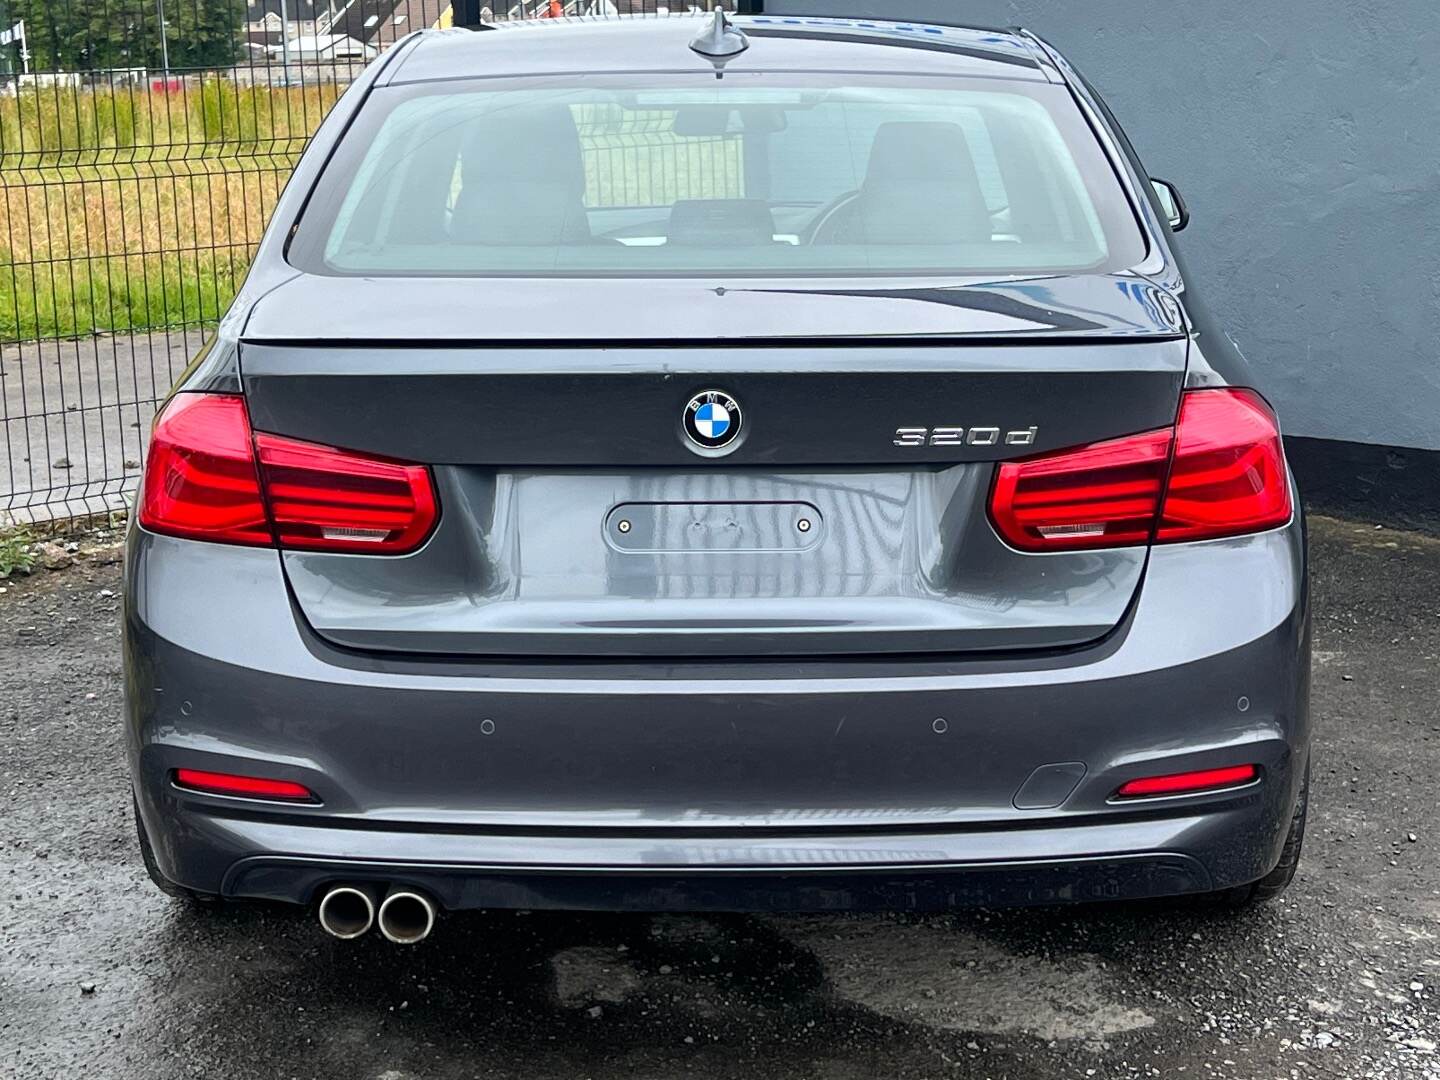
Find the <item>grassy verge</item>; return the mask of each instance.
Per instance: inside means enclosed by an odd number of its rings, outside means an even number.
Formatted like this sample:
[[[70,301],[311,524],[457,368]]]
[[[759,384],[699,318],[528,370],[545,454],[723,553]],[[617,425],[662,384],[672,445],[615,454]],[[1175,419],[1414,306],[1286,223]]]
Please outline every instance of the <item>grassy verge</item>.
[[[240,86],[226,78],[210,77],[169,94],[138,87],[83,89],[52,87],[28,89],[15,96],[0,98],[0,152],[7,169],[117,164],[165,160],[192,160],[298,153],[343,88],[332,85],[296,87]]]
[[[246,261],[195,254],[184,261],[159,256],[83,259],[38,267],[0,264],[0,340],[13,342],[46,338],[73,338],[108,332],[125,333],[170,327],[192,327],[216,323],[232,299],[246,269]]]
[[[174,95],[134,88],[110,90],[41,89],[0,100],[0,341],[20,341],[204,324],[215,321],[230,303],[294,161],[341,88],[330,86],[298,88],[241,87],[212,78]]]

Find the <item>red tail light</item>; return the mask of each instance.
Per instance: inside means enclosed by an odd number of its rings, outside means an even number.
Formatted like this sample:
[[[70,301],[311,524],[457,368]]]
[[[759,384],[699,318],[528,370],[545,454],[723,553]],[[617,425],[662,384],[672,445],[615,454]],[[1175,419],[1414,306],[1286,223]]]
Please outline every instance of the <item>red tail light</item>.
[[[999,535],[1019,550],[1042,552],[1115,547],[1155,542],[1195,541],[1250,533],[1281,526],[1291,518],[1292,502],[1279,430],[1272,411],[1253,390],[1211,389],[1185,392],[1175,427],[1000,465],[992,493],[991,516]]]
[[[1253,782],[1259,776],[1259,769],[1255,764],[1136,779],[1123,784],[1116,793],[1116,798],[1133,798],[1194,793],[1239,786]]]
[[[992,517],[1000,534],[1014,546],[1027,551],[1053,551],[1141,544],[1151,539],[1173,442],[1169,430],[1142,434],[1069,451],[1001,465],[991,499]]]
[[[294,782],[181,768],[175,771],[174,780],[178,786],[207,793],[254,798],[291,801],[319,802],[316,796],[305,786]]]
[[[255,438],[265,492],[276,535],[282,547],[317,550],[393,554],[413,551],[427,538],[437,518],[437,505],[427,468],[397,463],[259,433]]]
[[[1216,389],[1187,392],[1183,397],[1177,431],[1175,455],[1157,539],[1161,543],[1222,537],[1256,532],[1286,524],[1292,516],[1292,502],[1280,433],[1274,413],[1259,395],[1249,390]]]
[[[141,524],[152,532],[220,542],[325,551],[395,555],[413,551],[426,540],[438,519],[438,504],[427,468],[263,434],[252,435],[244,399],[236,395],[179,394],[167,405],[156,424],[138,512]]]
[[[139,503],[139,522],[150,531],[197,539],[263,546],[272,542],[254,459],[249,422],[243,397],[181,393],[166,406],[154,428]]]

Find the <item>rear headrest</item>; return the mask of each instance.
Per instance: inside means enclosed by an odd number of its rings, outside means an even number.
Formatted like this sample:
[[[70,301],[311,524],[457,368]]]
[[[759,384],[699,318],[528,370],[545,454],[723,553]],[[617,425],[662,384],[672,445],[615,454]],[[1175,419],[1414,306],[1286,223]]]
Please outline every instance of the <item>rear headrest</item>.
[[[543,246],[591,242],[591,233],[583,201],[586,187],[583,157],[577,128],[568,107],[509,108],[481,119],[468,131],[462,157],[462,185],[450,222],[450,239],[463,244]]]
[[[537,181],[561,186],[580,195],[585,189],[585,170],[578,131],[568,106],[549,106],[540,108],[510,108],[495,112],[471,125],[464,150],[462,179],[467,189],[472,185],[481,189],[488,183]]]
[[[872,149],[866,183],[853,207],[853,216],[840,236],[858,237],[872,244],[929,246],[989,241],[992,233],[991,220],[979,177],[963,128],[953,122],[890,122],[879,127]]]
[[[675,203],[671,212],[668,229],[668,243],[672,245],[722,247],[766,245],[774,243],[775,225],[773,215],[767,203],[762,200],[733,199],[729,200],[680,200]]]
[[[976,169],[963,129],[956,123],[924,121],[887,122],[878,128],[870,155],[866,183],[867,187],[877,183],[920,180],[945,180],[979,184]]]

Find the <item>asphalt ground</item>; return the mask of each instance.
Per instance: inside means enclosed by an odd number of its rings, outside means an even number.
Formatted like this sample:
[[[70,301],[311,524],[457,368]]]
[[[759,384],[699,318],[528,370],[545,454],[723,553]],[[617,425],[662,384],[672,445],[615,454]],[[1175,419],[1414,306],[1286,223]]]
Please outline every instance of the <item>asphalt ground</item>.
[[[1316,612],[1316,752],[1309,840],[1297,882],[1282,902],[1237,914],[1177,903],[900,917],[733,917],[492,913],[447,917],[423,946],[401,950],[375,936],[349,944],[325,938],[308,912],[252,905],[200,914],[157,893],[146,878],[137,853],[122,755],[118,553],[104,546],[72,567],[0,585],[0,1077],[223,1078],[593,1078],[1224,1077],[1440,1077],[1440,703],[1440,538],[1319,518],[1311,522]]]

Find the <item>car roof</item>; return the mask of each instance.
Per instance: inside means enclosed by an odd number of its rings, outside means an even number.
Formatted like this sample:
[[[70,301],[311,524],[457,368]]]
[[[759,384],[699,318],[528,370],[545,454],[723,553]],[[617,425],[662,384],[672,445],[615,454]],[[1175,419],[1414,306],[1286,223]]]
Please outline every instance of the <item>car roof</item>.
[[[456,29],[422,31],[383,82],[394,84],[473,77],[650,72],[714,72],[713,63],[689,49],[689,44],[712,15],[688,14],[656,16],[620,16],[530,20],[499,25],[490,32]],[[1032,81],[1059,81],[1035,43],[1020,31],[869,20],[771,16],[736,16],[731,20],[750,37],[750,48],[724,65],[726,73],[777,71],[825,71],[985,77]]]

